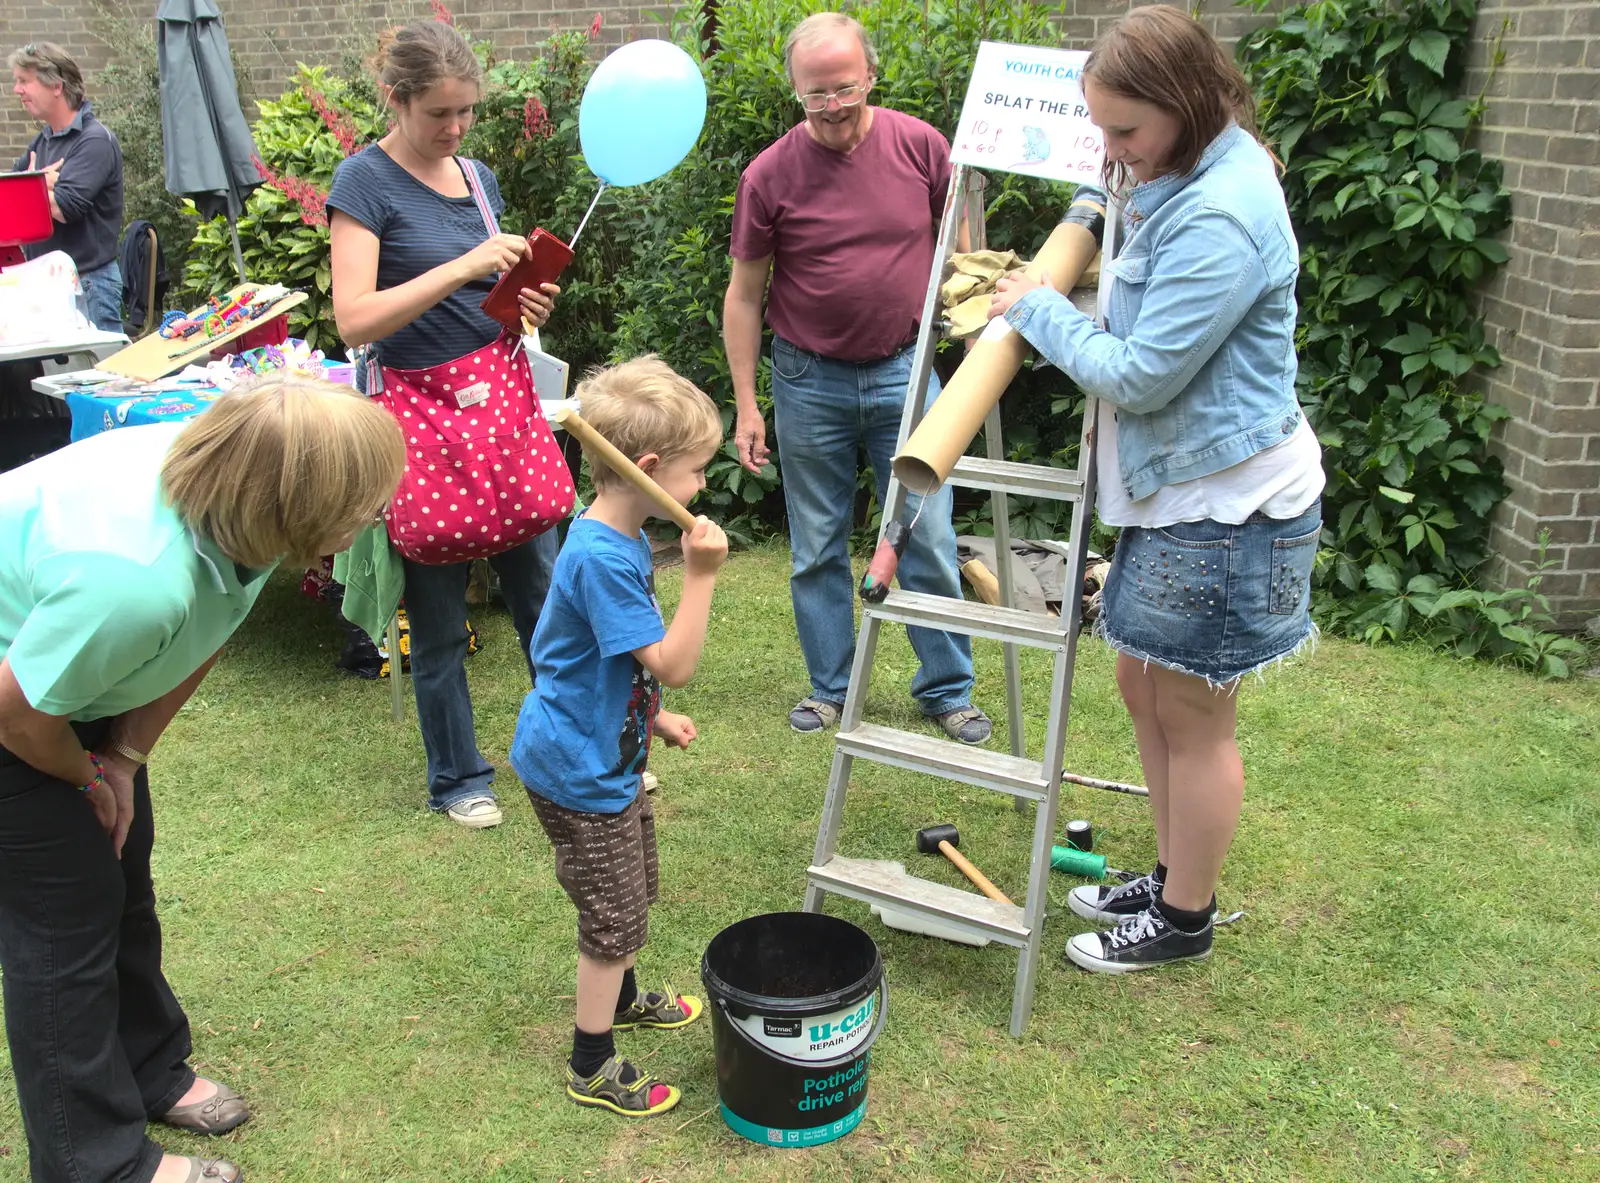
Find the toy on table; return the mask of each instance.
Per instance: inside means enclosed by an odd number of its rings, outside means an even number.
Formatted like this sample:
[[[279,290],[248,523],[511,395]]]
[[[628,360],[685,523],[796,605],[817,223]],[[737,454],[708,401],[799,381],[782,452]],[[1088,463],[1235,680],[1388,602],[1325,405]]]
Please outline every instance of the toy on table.
[[[194,315],[173,309],[165,314],[157,330],[160,336],[167,339],[185,339],[202,330],[204,323]]]
[[[324,355],[320,350],[311,348],[303,339],[290,338],[280,345],[263,346],[243,352],[233,359],[234,364],[256,375],[281,371],[302,372],[322,376]]]
[[[231,297],[217,296],[190,312],[172,311],[165,314],[157,331],[165,339],[187,339],[202,331],[207,338],[222,334],[242,320],[255,320],[260,318],[280,299],[290,291],[282,285],[274,284],[253,288],[244,288]]]
[[[225,301],[220,297],[215,297],[208,301],[208,307],[212,310],[205,318],[205,328],[208,336],[219,335],[239,320],[251,316],[250,309],[256,294],[256,289],[244,289],[230,300]],[[256,312],[264,311],[264,307]]]

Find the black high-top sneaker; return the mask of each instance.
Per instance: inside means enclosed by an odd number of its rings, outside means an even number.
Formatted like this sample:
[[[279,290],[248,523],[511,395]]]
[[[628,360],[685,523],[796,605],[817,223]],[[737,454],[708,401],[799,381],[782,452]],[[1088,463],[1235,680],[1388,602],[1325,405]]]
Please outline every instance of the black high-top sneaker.
[[[1072,888],[1068,900],[1071,911],[1080,917],[1101,923],[1115,925],[1153,906],[1160,890],[1161,882],[1152,872],[1124,883],[1109,885],[1089,885]]]
[[[1199,932],[1185,932],[1173,927],[1153,904],[1106,932],[1077,934],[1068,941],[1065,952],[1068,959],[1090,972],[1118,974],[1153,968],[1176,962],[1207,959],[1213,950],[1213,921],[1209,916]]]

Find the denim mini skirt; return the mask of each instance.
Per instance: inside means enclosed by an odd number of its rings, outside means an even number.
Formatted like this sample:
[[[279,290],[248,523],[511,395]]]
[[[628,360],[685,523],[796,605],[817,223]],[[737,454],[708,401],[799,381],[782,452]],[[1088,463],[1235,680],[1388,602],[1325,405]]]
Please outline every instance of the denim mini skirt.
[[[1284,521],[1256,514],[1237,526],[1206,519],[1158,528],[1128,527],[1120,534],[1104,591],[1097,631],[1118,652],[1225,687],[1292,654],[1314,638],[1315,628],[1309,617],[1310,580],[1321,528],[1321,500],[1298,517]]]

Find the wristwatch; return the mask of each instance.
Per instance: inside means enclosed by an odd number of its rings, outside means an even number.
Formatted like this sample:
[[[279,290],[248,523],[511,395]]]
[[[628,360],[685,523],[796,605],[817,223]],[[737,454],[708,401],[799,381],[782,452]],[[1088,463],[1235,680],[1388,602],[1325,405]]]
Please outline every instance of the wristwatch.
[[[149,758],[148,754],[139,751],[120,741],[113,741],[109,746],[109,750],[139,765],[147,764]]]

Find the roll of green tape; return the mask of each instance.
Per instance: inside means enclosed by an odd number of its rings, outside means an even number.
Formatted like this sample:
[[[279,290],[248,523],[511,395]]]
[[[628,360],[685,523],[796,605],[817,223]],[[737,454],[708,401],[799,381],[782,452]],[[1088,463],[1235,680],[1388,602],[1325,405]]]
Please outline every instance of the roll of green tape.
[[[1052,847],[1051,866],[1053,870],[1089,878],[1100,878],[1105,876],[1107,864],[1105,856],[1091,852],[1082,851],[1066,846],[1056,845]]]

